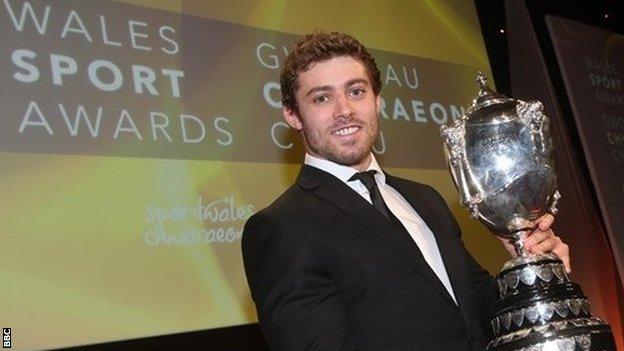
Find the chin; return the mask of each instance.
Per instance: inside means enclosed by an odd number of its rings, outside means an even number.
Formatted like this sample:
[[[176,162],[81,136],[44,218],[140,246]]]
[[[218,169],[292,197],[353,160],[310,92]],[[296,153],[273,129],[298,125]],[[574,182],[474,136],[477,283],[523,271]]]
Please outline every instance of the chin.
[[[358,153],[348,154],[343,154],[339,156],[334,158],[334,162],[347,166],[352,166],[359,165],[368,156],[369,152],[356,152]]]

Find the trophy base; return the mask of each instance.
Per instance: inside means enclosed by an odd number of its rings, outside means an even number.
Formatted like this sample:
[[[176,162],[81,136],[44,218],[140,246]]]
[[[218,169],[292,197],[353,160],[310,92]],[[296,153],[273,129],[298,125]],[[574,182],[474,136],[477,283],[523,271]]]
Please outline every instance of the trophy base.
[[[602,320],[591,315],[588,302],[579,285],[571,282],[561,261],[553,256],[546,254],[524,255],[507,262],[497,276],[500,298],[494,309],[494,317],[490,320],[494,336],[487,346],[487,351],[615,351],[615,344],[610,327]]]

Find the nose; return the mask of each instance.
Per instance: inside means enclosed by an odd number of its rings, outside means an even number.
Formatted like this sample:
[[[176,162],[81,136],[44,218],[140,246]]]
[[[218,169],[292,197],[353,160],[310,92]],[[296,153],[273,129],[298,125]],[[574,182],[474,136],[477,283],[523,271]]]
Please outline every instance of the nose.
[[[352,104],[353,103],[346,95],[342,95],[336,99],[335,114],[335,118],[349,118],[353,116],[355,112],[355,110]]]

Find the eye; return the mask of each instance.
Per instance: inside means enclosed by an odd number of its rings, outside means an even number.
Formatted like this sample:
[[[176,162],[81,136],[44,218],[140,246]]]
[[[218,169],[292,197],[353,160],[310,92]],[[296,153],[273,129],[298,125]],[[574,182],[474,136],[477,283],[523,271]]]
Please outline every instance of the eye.
[[[364,88],[360,87],[355,87],[349,91],[349,96],[353,97],[354,98],[362,98],[366,94],[366,90]]]
[[[312,100],[314,104],[321,104],[325,103],[329,101],[329,96],[327,95],[321,95],[314,97],[313,100]]]

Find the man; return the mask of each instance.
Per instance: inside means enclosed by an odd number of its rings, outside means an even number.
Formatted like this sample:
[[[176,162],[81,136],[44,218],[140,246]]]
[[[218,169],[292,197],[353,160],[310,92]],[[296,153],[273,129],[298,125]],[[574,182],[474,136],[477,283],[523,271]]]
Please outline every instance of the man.
[[[261,330],[272,350],[368,350],[387,351],[402,350],[484,350],[489,309],[496,299],[495,281],[466,251],[460,239],[460,230],[443,199],[429,186],[394,177],[382,171],[371,152],[377,134],[381,84],[379,71],[374,60],[361,44],[348,35],[333,32],[307,35],[299,41],[285,61],[280,80],[283,98],[283,113],[287,123],[301,134],[306,151],[305,163],[295,184],[267,208],[252,216],[245,226],[242,245],[245,270],[258,313]],[[526,241],[526,247],[533,252],[552,251],[564,260],[569,267],[567,246],[549,230],[553,217],[548,215],[539,222],[539,227]],[[504,243],[509,252],[514,252],[509,243]]]

